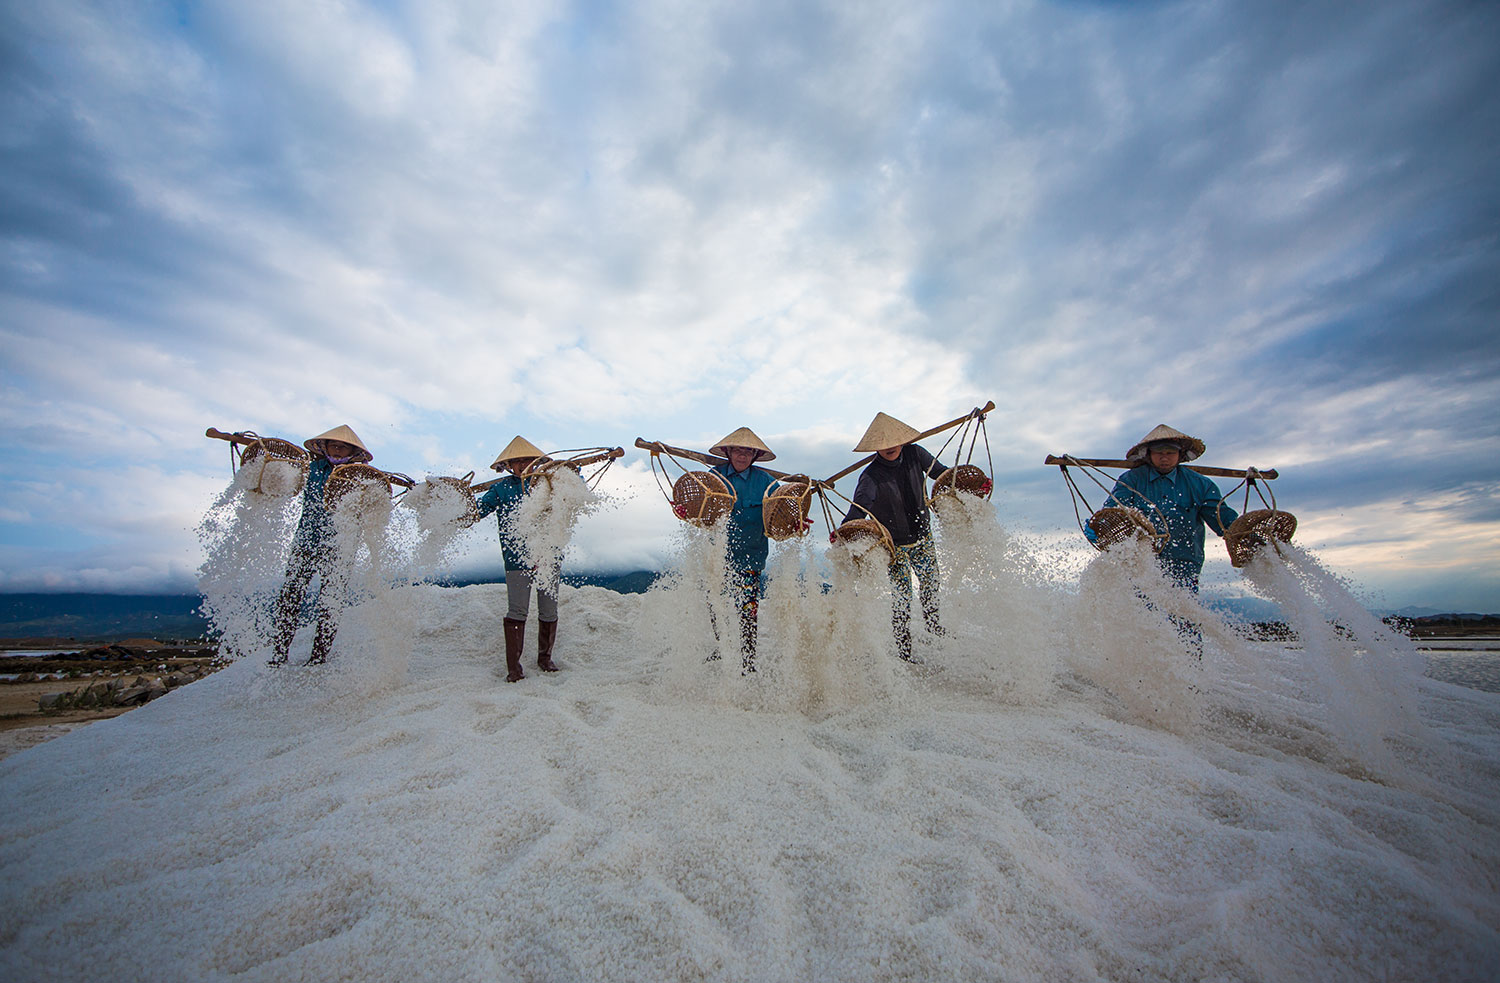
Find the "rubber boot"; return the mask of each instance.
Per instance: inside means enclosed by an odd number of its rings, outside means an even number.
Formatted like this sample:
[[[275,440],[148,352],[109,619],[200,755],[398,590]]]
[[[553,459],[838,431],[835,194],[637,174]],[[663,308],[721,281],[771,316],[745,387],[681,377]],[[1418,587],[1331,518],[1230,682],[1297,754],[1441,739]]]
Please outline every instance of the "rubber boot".
[[[524,672],[521,665],[521,656],[524,643],[525,621],[506,618],[503,621],[503,626],[507,671],[506,681],[512,683],[524,679]]]
[[[556,672],[560,669],[553,663],[551,657],[556,637],[558,623],[538,620],[538,655],[537,666],[544,672]]]
[[[755,662],[758,631],[758,612],[756,602],[751,601],[739,610],[742,663],[742,675],[757,672]]]

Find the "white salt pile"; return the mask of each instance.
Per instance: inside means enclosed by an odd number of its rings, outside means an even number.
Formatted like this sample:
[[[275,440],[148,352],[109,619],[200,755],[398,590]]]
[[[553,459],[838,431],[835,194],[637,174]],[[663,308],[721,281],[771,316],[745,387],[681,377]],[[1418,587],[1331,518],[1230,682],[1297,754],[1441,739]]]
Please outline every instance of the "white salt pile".
[[[502,585],[450,589],[392,582],[347,611],[333,665],[273,671],[252,657],[124,716],[94,724],[0,762],[0,976],[6,979],[215,980],[1491,980],[1500,952],[1500,697],[1411,675],[1396,639],[1382,639],[1298,558],[1251,574],[1282,602],[1300,589],[1297,645],[1247,641],[1128,552],[1100,555],[1077,583],[1053,584],[1039,555],[978,511],[942,520],[942,638],[912,620],[920,668],[894,660],[885,573],[796,541],[775,546],[761,618],[761,672],[741,677],[735,658],[709,662],[715,622],[732,651],[736,624],[715,563],[722,538],[687,532],[676,568],[645,596],[564,587],[556,657],[564,672],[503,683]],[[1168,613],[1198,622],[1204,640],[1200,664]]]

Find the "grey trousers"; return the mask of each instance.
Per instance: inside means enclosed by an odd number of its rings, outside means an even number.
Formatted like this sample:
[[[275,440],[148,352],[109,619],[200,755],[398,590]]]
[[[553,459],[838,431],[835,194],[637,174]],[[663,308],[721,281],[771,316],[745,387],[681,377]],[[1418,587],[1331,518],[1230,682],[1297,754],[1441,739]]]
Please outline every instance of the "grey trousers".
[[[505,574],[508,602],[507,619],[525,621],[528,617],[530,597],[534,579],[531,570],[507,570]],[[551,584],[537,584],[538,621],[554,622],[558,621],[557,599],[558,585],[555,577]]]

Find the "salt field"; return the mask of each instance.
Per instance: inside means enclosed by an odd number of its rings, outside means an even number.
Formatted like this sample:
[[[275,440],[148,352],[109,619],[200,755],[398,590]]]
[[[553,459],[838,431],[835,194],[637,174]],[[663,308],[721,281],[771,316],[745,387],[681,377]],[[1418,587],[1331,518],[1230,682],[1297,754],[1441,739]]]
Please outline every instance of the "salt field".
[[[707,661],[727,612],[715,533],[684,529],[671,572],[643,596],[564,587],[555,676],[534,672],[535,626],[529,627],[525,681],[503,683],[503,585],[442,588],[416,582],[437,544],[419,527],[345,539],[352,558],[342,630],[329,666],[269,669],[258,598],[273,584],[286,523],[229,495],[210,522],[205,589],[243,657],[223,671],[123,716],[92,724],[0,761],[0,971],[6,979],[219,980],[1127,980],[1490,980],[1500,952],[1500,696],[1422,676],[1423,653],[1359,608],[1307,552],[1262,555],[1245,576],[1294,615],[1301,645],[1252,641],[1161,578],[1151,557],[1121,549],[1097,556],[1076,580],[1058,582],[1036,548],[1007,534],[984,503],[951,503],[939,512],[945,636],[916,631],[918,667],[894,659],[884,567],[804,539],[775,546],[761,619],[760,672],[742,677],[736,660]],[[1202,661],[1166,615],[1193,620],[1203,632]]]

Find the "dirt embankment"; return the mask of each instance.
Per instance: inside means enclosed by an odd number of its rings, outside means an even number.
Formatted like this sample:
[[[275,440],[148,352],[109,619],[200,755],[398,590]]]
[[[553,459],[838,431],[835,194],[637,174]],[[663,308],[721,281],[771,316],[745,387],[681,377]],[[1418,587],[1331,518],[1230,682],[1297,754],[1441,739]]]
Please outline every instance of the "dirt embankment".
[[[215,649],[182,647],[140,648],[115,643],[71,655],[0,657],[0,694],[0,731],[45,725],[80,723],[116,716],[180,686],[189,684],[223,666]]]

